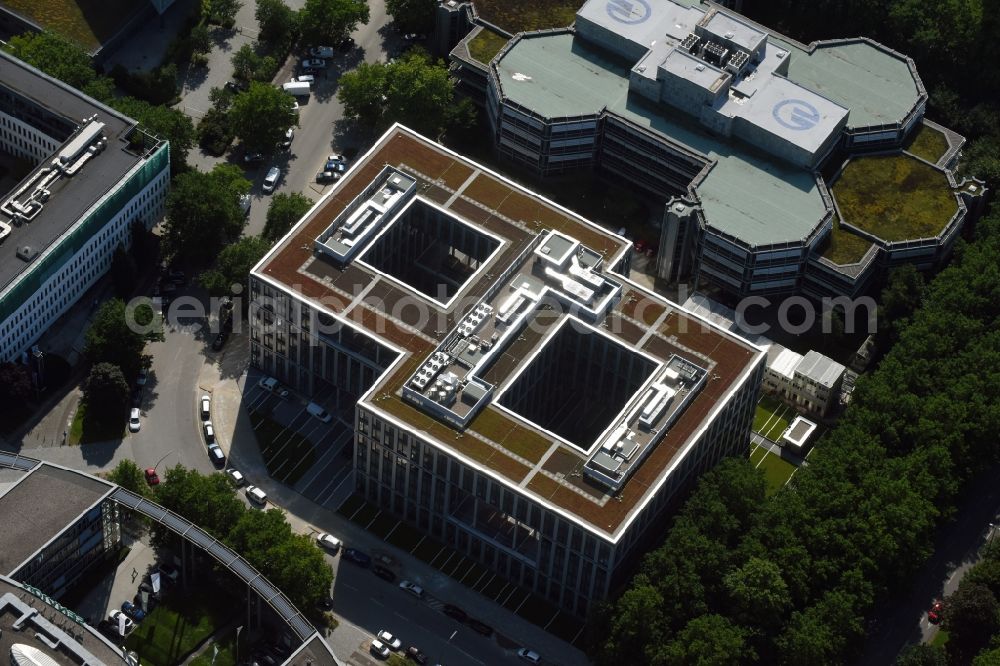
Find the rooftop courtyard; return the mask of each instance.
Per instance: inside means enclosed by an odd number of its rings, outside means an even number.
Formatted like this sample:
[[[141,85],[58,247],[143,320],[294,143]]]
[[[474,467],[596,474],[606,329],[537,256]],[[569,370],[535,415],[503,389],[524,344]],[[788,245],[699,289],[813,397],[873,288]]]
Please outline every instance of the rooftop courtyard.
[[[144,8],[145,3],[131,0],[49,0],[43,3],[36,0],[3,0],[2,5],[34,21],[45,29],[55,32],[77,43],[89,51],[93,51],[123,28],[137,12]]]
[[[513,34],[536,30],[569,26],[574,22],[576,13],[584,0],[474,0],[474,5],[481,18]]]
[[[874,156],[851,159],[833,184],[831,190],[845,222],[889,242],[893,242],[934,237],[942,232],[957,210],[957,202],[944,173],[910,156],[899,154],[888,156]]]
[[[509,40],[498,33],[488,28],[483,28],[468,44],[469,51],[471,56],[483,64],[488,64]]]

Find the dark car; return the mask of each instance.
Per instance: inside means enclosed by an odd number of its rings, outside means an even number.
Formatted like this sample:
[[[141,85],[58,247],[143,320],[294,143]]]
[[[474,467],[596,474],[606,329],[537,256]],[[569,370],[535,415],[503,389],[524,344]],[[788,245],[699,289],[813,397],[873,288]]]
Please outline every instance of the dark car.
[[[212,346],[213,351],[220,351],[223,347],[229,336],[228,332],[222,329],[216,336],[213,341]]]
[[[333,599],[329,597],[325,597],[319,601],[317,605],[321,610],[328,611],[333,609]]]
[[[359,550],[352,548],[347,548],[342,550],[341,557],[358,565],[366,568],[370,566],[372,562],[371,557]]]
[[[459,607],[452,604],[445,604],[443,610],[444,614],[458,621],[463,623],[467,621],[468,617],[467,613]]]
[[[167,277],[173,283],[178,285],[182,285],[186,280],[186,276],[184,272],[179,270],[171,270]]]
[[[154,592],[152,584],[148,579],[148,575],[140,584],[138,589],[140,594],[144,592],[148,594],[150,599],[158,601],[160,598],[160,593]]]
[[[141,405],[142,397],[143,392],[141,387],[137,387],[132,391],[131,402],[133,407],[138,407]]]
[[[341,174],[337,171],[324,170],[317,173],[315,180],[316,183],[321,184],[331,183],[339,180]]]
[[[131,618],[136,622],[140,622],[145,618],[146,614],[141,608],[129,601],[122,602],[121,611]]]
[[[426,654],[421,651],[420,649],[415,646],[409,646],[406,651],[406,656],[421,665],[427,664],[429,660]]]
[[[474,618],[469,618],[467,621],[468,626],[478,633],[479,633],[487,637],[492,636],[494,632],[493,628],[481,621]]]
[[[334,43],[340,51],[349,51],[355,46],[355,42],[353,38],[348,36]]]
[[[396,576],[392,571],[381,565],[376,564],[372,568],[372,572],[377,576],[388,582],[395,582]]]

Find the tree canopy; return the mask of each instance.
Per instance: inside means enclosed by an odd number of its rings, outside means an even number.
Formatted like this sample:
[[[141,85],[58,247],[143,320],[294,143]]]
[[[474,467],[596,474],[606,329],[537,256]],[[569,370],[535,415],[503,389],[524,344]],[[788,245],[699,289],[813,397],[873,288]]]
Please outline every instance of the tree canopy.
[[[363,63],[356,69],[342,75],[337,97],[344,106],[344,115],[378,132],[395,122],[399,122],[436,139],[446,128],[470,125],[474,117],[474,111],[468,99],[456,101],[453,82],[443,62],[434,63],[426,53],[416,48],[392,63]]]
[[[120,486],[141,496],[152,498],[153,494],[151,488],[145,480],[144,472],[132,459],[122,459],[108,474],[108,480]]]
[[[311,208],[313,201],[301,193],[294,192],[292,193],[278,193],[273,196],[267,212],[265,226],[261,236],[272,242],[276,242],[285,235],[298,220]]]
[[[238,238],[246,222],[239,198],[250,191],[250,183],[237,166],[226,164],[218,164],[208,173],[195,170],[184,173],[175,178],[166,203],[167,215],[163,238],[164,251],[169,256],[183,263],[206,265],[219,254],[225,244]]]
[[[95,314],[85,335],[84,353],[93,364],[110,363],[118,367],[128,380],[137,375],[143,363],[143,353],[146,343],[163,339],[162,323],[148,303],[131,304],[128,308],[123,300],[115,298],[104,302]]]
[[[400,29],[416,32],[430,32],[433,28],[435,10],[438,3],[434,0],[386,0],[386,10]]]
[[[299,15],[281,0],[257,0],[255,15],[260,27],[259,40],[270,45],[275,48],[292,45],[298,37],[299,25]]]
[[[28,32],[12,37],[5,47],[8,52],[27,63],[101,101],[111,100],[114,84],[109,78],[98,75],[92,64],[90,56],[78,45],[53,32],[46,31],[40,33]]]
[[[293,97],[279,88],[268,84],[253,82],[248,89],[236,95],[229,111],[229,119],[235,134],[242,140],[248,151],[269,154],[273,153],[289,128],[297,124],[297,114],[293,109],[295,101]]]
[[[190,118],[180,110],[162,105],[153,105],[145,101],[131,97],[124,97],[111,100],[110,104],[116,109],[134,119],[156,136],[170,142],[171,173],[175,175],[187,170],[187,156],[194,143],[195,133],[194,126]]]
[[[93,366],[83,388],[83,398],[86,404],[86,415],[88,420],[96,424],[108,424],[121,423],[124,419],[130,393],[129,385],[124,376],[120,367],[110,363],[98,363]]]
[[[200,284],[214,296],[221,296],[233,294],[231,287],[235,284],[246,285],[249,273],[253,266],[264,256],[271,246],[269,242],[257,236],[251,236],[242,238],[224,248],[219,254],[215,266],[211,269],[202,273],[199,278]]]
[[[27,366],[20,363],[4,362],[0,364],[0,401],[15,401],[24,402],[30,399],[34,394],[33,382]]]
[[[304,7],[299,11],[301,35],[304,41],[311,45],[322,45],[334,43],[346,37],[357,28],[358,24],[366,24],[371,16],[366,0],[306,0]]]

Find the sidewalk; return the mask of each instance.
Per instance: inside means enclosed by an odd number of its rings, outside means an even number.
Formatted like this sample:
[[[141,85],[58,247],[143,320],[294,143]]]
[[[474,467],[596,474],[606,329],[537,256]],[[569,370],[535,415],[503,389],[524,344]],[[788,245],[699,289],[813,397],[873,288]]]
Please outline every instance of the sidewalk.
[[[246,377],[245,372],[237,378],[215,377],[217,371],[205,370],[199,386],[213,391],[213,423],[217,423],[216,435],[231,464],[242,471],[250,483],[260,486],[276,506],[285,510],[289,522],[296,533],[331,532],[351,545],[370,552],[379,551],[388,553],[399,563],[402,570],[400,577],[415,581],[437,598],[474,611],[475,616],[498,629],[503,635],[521,645],[528,645],[545,655],[548,663],[570,665],[590,663],[584,653],[438,571],[410,554],[391,545],[331,510],[321,507],[287,487],[271,480],[257,446],[256,441],[242,398]],[[346,660],[351,656],[338,651],[338,657]],[[350,622],[338,616],[341,627]],[[214,369],[218,366],[205,366]]]

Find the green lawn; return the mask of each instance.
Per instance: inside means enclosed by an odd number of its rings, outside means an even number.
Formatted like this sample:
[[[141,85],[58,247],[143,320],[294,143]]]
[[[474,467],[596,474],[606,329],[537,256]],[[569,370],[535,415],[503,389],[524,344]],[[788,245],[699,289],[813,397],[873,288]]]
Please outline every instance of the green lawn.
[[[508,40],[501,35],[487,28],[483,28],[468,44],[469,50],[472,57],[484,64],[489,64],[495,55],[501,50]]]
[[[281,483],[291,486],[312,466],[315,456],[313,446],[308,440],[292,430],[287,430],[281,425],[268,417],[258,413],[251,413],[251,422],[254,428],[260,450],[270,475]]]
[[[898,241],[932,237],[939,234],[957,210],[957,204],[944,174],[912,157],[902,154],[887,156],[871,156],[851,159],[830,189],[836,199],[844,221],[887,241]]]
[[[948,144],[944,135],[939,131],[922,124],[914,134],[906,150],[932,163],[936,163],[939,158],[948,150]]]
[[[82,401],[79,404],[68,432],[67,444],[74,445],[123,439],[125,432],[124,423],[103,424],[96,423],[86,418],[86,403]]]
[[[235,628],[224,639],[214,643],[220,649],[214,660],[214,666],[235,666],[237,662],[235,646]],[[196,657],[189,662],[189,666],[213,666],[213,648],[211,643]],[[252,639],[245,630],[240,635],[240,660],[244,661],[251,653]]]
[[[948,631],[941,629],[939,629],[934,638],[931,644],[935,646],[944,647],[948,642],[950,637]]]
[[[796,466],[782,459],[778,456],[769,452],[767,454],[759,464],[757,468],[764,472],[766,484],[766,495],[771,496],[783,487],[796,469]]]
[[[173,666],[183,661],[197,646],[230,621],[239,610],[239,606],[233,604],[231,598],[214,591],[176,592],[165,596],[163,601],[136,629],[127,639],[126,644],[128,648],[137,652],[142,663],[154,666]]]
[[[789,424],[789,417],[795,415],[792,410],[771,396],[763,396],[757,404],[752,429],[757,433],[773,441],[777,441]]]

